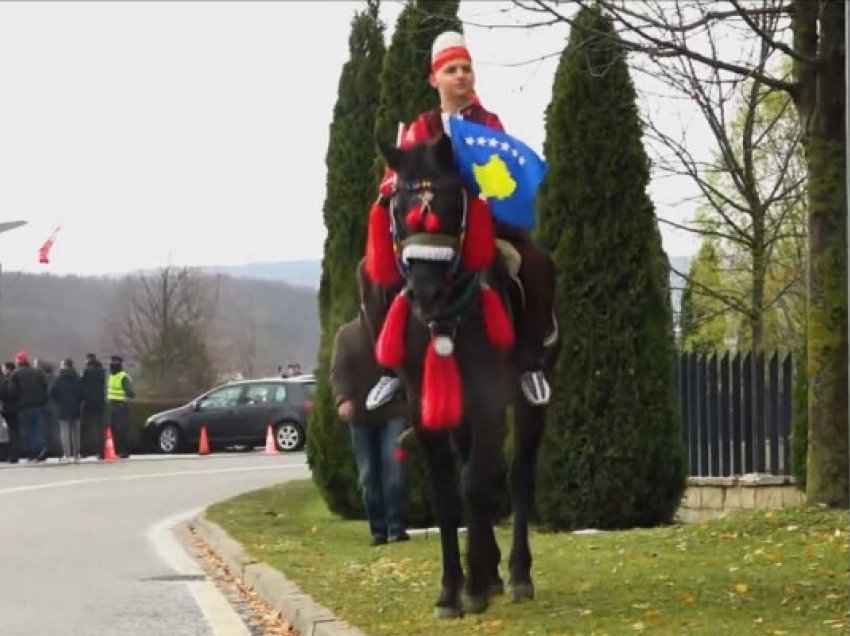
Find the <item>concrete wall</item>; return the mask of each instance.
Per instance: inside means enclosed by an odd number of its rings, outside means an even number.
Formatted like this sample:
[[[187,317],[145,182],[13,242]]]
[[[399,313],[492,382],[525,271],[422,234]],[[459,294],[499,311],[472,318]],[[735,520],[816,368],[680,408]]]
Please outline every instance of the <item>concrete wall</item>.
[[[677,519],[686,523],[700,522],[709,519],[721,517],[731,511],[745,509],[766,509],[799,506],[805,503],[805,495],[796,486],[793,477],[764,474],[747,474],[742,476],[732,477],[690,477],[681,505],[677,513]]]

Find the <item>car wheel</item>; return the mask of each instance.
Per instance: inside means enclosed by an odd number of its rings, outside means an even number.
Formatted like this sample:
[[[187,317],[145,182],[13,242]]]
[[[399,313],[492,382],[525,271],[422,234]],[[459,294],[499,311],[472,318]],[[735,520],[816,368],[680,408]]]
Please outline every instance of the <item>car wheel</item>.
[[[304,435],[303,431],[299,425],[293,422],[284,422],[276,426],[275,433],[275,442],[278,450],[285,452],[292,452],[301,449],[304,443]]]
[[[180,448],[181,436],[181,432],[179,428],[172,424],[167,424],[160,427],[157,437],[157,447],[160,452],[166,454],[172,454],[177,452]]]

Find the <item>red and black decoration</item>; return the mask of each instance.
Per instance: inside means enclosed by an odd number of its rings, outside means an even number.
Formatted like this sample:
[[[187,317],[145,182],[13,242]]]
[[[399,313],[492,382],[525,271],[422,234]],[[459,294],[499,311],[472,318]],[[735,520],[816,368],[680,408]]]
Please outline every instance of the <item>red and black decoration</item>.
[[[473,197],[468,204],[466,231],[461,248],[461,262],[465,271],[470,272],[480,271],[492,265],[495,257],[495,234],[491,212],[486,202],[478,197]]]
[[[513,347],[515,334],[511,320],[500,297],[493,289],[486,285],[482,285],[480,293],[481,307],[484,325],[488,340],[493,347],[503,352]]]
[[[463,413],[463,403],[460,373],[453,350],[454,346],[451,338],[444,335],[433,335],[427,349],[424,365],[421,396],[421,423],[424,429],[434,431],[450,429],[460,424]]]
[[[385,198],[381,197],[370,209],[365,262],[365,270],[368,277],[377,284],[384,286],[391,286],[400,282],[401,276],[397,264],[395,249],[393,244],[390,212]]]
[[[396,295],[390,307],[375,345],[375,351],[376,359],[381,366],[388,368],[398,368],[404,363],[406,355],[405,341],[408,319],[410,314],[411,304],[408,292],[405,290]]]

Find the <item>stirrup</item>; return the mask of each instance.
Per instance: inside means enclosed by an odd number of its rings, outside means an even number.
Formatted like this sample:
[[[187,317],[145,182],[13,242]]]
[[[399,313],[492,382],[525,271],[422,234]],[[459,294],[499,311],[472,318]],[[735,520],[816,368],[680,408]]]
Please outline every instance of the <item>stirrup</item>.
[[[551,388],[542,370],[524,372],[520,378],[520,385],[523,395],[529,403],[535,406],[540,406],[548,404],[551,398]]]
[[[376,385],[370,391],[367,397],[365,406],[367,410],[372,411],[390,402],[400,386],[400,381],[397,377],[384,375],[380,377]]]

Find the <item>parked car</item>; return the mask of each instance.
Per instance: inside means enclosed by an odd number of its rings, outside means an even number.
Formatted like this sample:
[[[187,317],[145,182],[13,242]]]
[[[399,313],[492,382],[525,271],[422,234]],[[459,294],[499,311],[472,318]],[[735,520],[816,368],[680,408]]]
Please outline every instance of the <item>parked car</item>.
[[[175,453],[182,450],[191,451],[198,449],[201,427],[206,426],[209,443],[212,447],[243,446],[253,447],[265,443],[268,427],[272,427],[275,444],[278,450],[288,452],[300,450],[306,442],[308,414],[312,408],[316,385],[314,377],[310,374],[294,377],[261,379],[233,382],[214,388],[181,407],[157,413],[148,418],[144,427],[145,438],[161,453]]]

